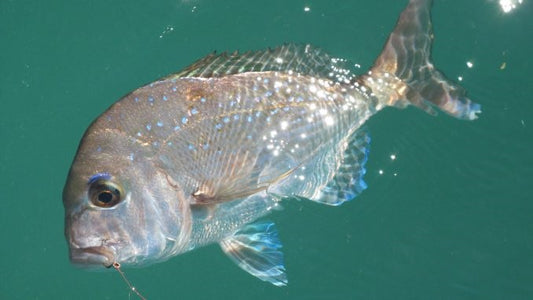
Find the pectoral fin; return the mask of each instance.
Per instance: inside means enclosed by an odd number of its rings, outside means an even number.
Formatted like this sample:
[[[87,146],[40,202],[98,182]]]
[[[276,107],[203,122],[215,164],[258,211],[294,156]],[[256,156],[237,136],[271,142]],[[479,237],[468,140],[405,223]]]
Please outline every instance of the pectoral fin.
[[[244,270],[260,279],[271,283],[277,286],[285,286],[287,282],[283,260],[283,253],[279,250],[282,246],[277,233],[274,223],[263,222],[247,225],[233,235],[221,241],[220,245],[223,251],[240,267]]]

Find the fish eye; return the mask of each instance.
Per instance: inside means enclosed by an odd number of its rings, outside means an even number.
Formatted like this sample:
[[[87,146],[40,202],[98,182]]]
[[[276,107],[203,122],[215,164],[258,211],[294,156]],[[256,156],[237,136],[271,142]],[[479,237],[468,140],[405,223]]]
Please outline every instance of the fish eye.
[[[97,180],[91,183],[89,189],[89,198],[92,204],[99,207],[105,208],[109,208],[114,206],[118,204],[123,198],[124,194],[121,187],[117,184],[111,181],[106,179],[107,180]]]

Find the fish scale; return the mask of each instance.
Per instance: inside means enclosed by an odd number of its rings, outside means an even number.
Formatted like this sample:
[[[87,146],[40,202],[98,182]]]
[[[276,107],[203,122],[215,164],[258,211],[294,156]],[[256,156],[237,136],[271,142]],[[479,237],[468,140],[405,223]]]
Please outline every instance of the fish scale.
[[[237,90],[228,89],[226,83],[230,78],[212,79],[213,89],[221,91],[211,95],[216,99],[225,99],[223,107],[219,107],[220,100],[216,102],[208,99],[203,105],[198,107],[197,117],[192,116],[185,127],[165,138],[160,150],[161,155],[165,157],[163,164],[165,169],[174,171],[169,173],[177,181],[184,179],[183,186],[190,187],[191,192],[207,182],[227,177],[245,177],[254,169],[264,170],[266,162],[270,167],[270,171],[262,174],[264,178],[275,178],[306,161],[316,151],[333,144],[346,135],[358,118],[363,120],[370,115],[359,116],[359,112],[368,112],[366,101],[347,103],[344,96],[339,96],[340,84],[333,88],[326,80],[321,85],[313,78],[303,76],[287,77],[274,73],[250,73],[238,78],[231,78],[232,86],[238,86]],[[233,194],[238,194],[237,190],[255,190],[254,186],[260,183],[255,182],[238,181],[239,185],[232,185]],[[286,89],[275,90],[274,85],[281,80],[290,88],[294,100],[286,96]],[[255,100],[232,104],[235,94],[239,94],[242,98]],[[186,149],[192,154],[185,156],[175,149]],[[360,109],[345,108],[343,112],[338,112],[344,104]],[[212,165],[216,168],[206,170],[203,165]],[[283,121],[291,124],[282,129]],[[207,143],[217,147],[201,147]],[[262,162],[256,159],[263,152]],[[220,186],[225,186],[226,182],[218,182]],[[217,194],[215,189],[207,194]],[[238,149],[234,149],[235,144],[241,145]],[[287,166],[287,160],[294,161]],[[225,90],[217,87],[226,86]],[[213,163],[220,158],[221,162]],[[166,146],[170,140],[172,145]],[[189,79],[186,84],[192,84]]]

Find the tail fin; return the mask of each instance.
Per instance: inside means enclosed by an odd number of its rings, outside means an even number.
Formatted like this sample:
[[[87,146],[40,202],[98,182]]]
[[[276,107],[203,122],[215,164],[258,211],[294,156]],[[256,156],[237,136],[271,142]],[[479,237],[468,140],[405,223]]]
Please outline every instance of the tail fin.
[[[429,102],[441,110],[455,117],[462,119],[472,120],[477,118],[476,114],[481,112],[479,104],[473,102],[466,97],[466,93],[464,89],[448,80],[442,73],[435,69],[430,59],[431,47],[433,36],[430,15],[431,0],[410,0],[408,5],[401,15],[382,52],[367,75],[362,78],[363,83],[372,89],[382,105],[390,105],[401,107],[412,104],[434,115],[435,111]]]

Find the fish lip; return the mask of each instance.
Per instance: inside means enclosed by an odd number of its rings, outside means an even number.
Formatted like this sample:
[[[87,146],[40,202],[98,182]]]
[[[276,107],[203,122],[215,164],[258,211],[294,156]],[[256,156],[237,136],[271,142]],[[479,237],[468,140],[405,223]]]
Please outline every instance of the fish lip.
[[[107,268],[111,267],[115,262],[115,258],[114,251],[108,247],[103,246],[83,247],[78,247],[74,246],[70,248],[70,262],[79,267],[94,267],[100,265],[102,265]]]

